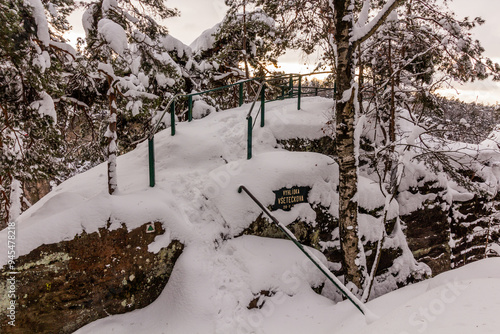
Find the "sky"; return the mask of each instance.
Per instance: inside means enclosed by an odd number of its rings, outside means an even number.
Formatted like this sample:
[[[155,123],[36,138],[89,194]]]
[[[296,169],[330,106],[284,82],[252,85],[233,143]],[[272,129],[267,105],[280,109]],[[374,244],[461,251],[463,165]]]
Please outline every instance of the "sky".
[[[172,18],[165,21],[170,34],[189,46],[203,31],[212,27],[223,19],[226,8],[223,0],[167,0],[167,6],[179,9],[181,13],[180,17]],[[460,17],[475,17],[479,16],[486,20],[485,24],[474,29],[474,37],[480,40],[486,51],[484,55],[500,63],[500,20],[498,16],[500,12],[500,0],[455,0],[450,3],[451,9]],[[500,104],[500,83],[495,83],[489,80],[464,85],[456,84],[454,88],[440,91],[444,95],[454,96],[468,102],[480,102],[488,104]],[[295,72],[308,73],[312,71],[313,64],[307,64],[308,60],[298,52],[291,52],[280,58],[281,69],[287,72]],[[82,35],[83,31],[78,27],[78,23],[74,23],[75,29],[75,35]],[[309,57],[314,61],[315,56]]]

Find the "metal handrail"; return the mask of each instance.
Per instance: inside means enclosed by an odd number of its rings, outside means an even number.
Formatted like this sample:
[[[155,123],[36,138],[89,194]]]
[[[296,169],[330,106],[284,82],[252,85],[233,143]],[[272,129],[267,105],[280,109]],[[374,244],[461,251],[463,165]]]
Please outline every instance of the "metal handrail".
[[[260,96],[261,100],[261,104],[258,113],[261,112],[261,127],[265,126],[264,125],[264,110],[263,110],[265,102],[265,81],[259,84],[259,88],[256,94],[252,103],[249,111],[246,117],[247,121],[247,160],[251,159],[252,155],[252,131],[255,124],[252,121],[252,112],[256,102]]]
[[[247,114],[247,118],[250,117],[256,102],[260,96],[262,91],[263,85],[264,87],[264,82],[263,82],[259,84],[259,87],[256,94],[254,99],[251,105],[249,112]]]
[[[294,73],[288,74],[282,74],[268,78],[264,77],[252,78],[239,81],[235,83],[207,90],[201,92],[197,92],[188,94],[184,94],[180,93],[171,98],[166,107],[162,115],[153,128],[149,135],[137,142],[139,142],[151,137],[159,128],[162,121],[170,106],[177,98],[182,97],[189,97],[196,96],[233,87],[238,85],[242,85],[248,82],[256,81],[259,85],[259,90],[261,89],[262,84],[266,82],[270,82],[282,79],[286,77],[292,78],[322,74],[333,73],[332,71],[325,71],[321,72],[313,72],[306,74],[298,74]],[[255,95],[259,98],[259,92]],[[259,83],[260,80],[265,80],[261,83]]]
[[[156,126],[154,126],[147,137],[147,138],[151,138],[156,132],[159,128],[162,120],[163,120],[163,118],[172,104],[173,102],[174,104],[175,99],[182,96],[186,96],[185,95],[180,93],[175,95],[171,98],[167,104],[159,120],[157,121]]]
[[[300,243],[292,232],[277,220],[263,204],[243,185],[240,185],[238,189],[238,193],[245,192],[263,211],[273,222],[307,257],[327,278],[363,315],[373,318],[374,314],[350,291],[345,286],[340,280],[333,275],[330,271],[312,252],[307,249]]]
[[[180,97],[188,97],[188,121],[191,121],[192,115],[193,96],[196,96],[233,87],[239,84],[239,105],[243,105],[243,84],[250,82],[255,82],[259,83],[259,89],[253,101],[249,112],[247,115],[248,126],[247,141],[247,159],[251,159],[252,155],[252,132],[254,125],[251,114],[255,104],[259,97],[261,97],[261,106],[257,115],[260,113],[261,117],[261,127],[264,127],[265,121],[265,84],[273,81],[280,80],[284,78],[289,78],[289,89],[290,87],[289,97],[293,97],[293,78],[299,77],[298,99],[297,108],[300,111],[301,95],[301,80],[303,76],[308,76],[320,74],[334,73],[331,71],[326,71],[322,72],[313,72],[306,74],[282,74],[268,78],[264,77],[247,79],[228,85],[204,91],[187,94],[176,94],[171,98],[156,124],[152,128],[146,137],[134,142],[134,144],[142,142],[148,138],[149,152],[150,186],[154,188],[155,182],[154,151],[154,136],[160,125],[166,113],[170,108],[171,118],[171,136],[175,135],[175,100]],[[263,82],[258,81],[263,79]]]

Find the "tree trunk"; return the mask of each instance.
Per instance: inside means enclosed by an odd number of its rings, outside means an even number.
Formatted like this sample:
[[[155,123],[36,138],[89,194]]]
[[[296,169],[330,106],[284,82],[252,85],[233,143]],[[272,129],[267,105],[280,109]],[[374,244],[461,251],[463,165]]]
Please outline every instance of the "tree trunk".
[[[244,63],[246,80],[250,78],[248,62],[247,47],[247,36],[246,15],[246,1],[244,1],[243,4],[243,51]]]
[[[22,186],[21,181],[14,178],[12,178],[10,190],[10,201],[8,215],[8,222],[12,222],[16,220],[20,216],[22,212]]]
[[[363,273],[360,255],[360,247],[357,218],[358,209],[356,197],[358,180],[354,130],[355,130],[356,111],[354,106],[355,94],[354,69],[354,45],[349,40],[353,26],[351,0],[334,0],[335,12],[335,41],[337,48],[337,55],[336,78],[337,82],[336,105],[336,144],[340,178],[339,183],[339,223],[341,247],[343,258],[343,267],[346,283],[352,283],[360,291],[353,291],[360,294],[363,284]]]
[[[108,166],[108,191],[111,196],[116,190],[117,188],[116,162],[117,154],[117,146],[116,142],[117,136],[117,115],[116,96],[113,88],[111,88],[109,95],[109,108],[110,112],[108,130],[105,136],[109,139],[107,140]]]

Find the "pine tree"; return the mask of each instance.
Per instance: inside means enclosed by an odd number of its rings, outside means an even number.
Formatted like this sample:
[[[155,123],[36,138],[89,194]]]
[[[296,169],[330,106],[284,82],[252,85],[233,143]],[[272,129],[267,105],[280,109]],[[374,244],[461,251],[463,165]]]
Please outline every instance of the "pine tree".
[[[0,18],[3,23],[0,28],[0,57],[1,61],[0,70],[0,145],[3,153],[0,158],[0,196],[3,200],[0,210],[1,228],[10,220],[16,219],[19,214],[30,205],[26,198],[24,191],[28,184],[44,179],[50,179],[64,173],[64,164],[62,160],[62,137],[57,129],[58,119],[56,109],[58,98],[62,96],[67,82],[64,71],[75,57],[75,51],[65,43],[62,34],[69,26],[66,17],[73,9],[73,1],[56,0],[43,3],[39,0],[20,1],[16,0],[6,1],[1,0],[0,5]]]
[[[256,76],[262,76],[269,72],[269,65],[277,66],[277,58],[284,52],[287,45],[287,40],[282,34],[272,17],[267,14],[262,5],[255,0],[226,0],[225,4],[229,7],[223,21],[206,33],[212,36],[201,36],[200,40],[193,43],[194,50],[203,58],[218,63],[218,72],[212,76],[220,80],[224,79],[226,84],[231,77],[240,78],[250,78],[252,70]],[[200,43],[211,39],[211,43]]]
[[[188,76],[170,56],[166,29],[158,24],[152,17],[164,19],[177,15],[177,12],[166,7],[162,1],[146,0],[135,2],[124,0],[102,0],[89,4],[83,18],[86,35],[85,54],[89,62],[89,67],[99,74],[100,80],[99,86],[105,91],[100,92],[102,106],[106,105],[109,111],[108,128],[104,135],[107,139],[108,175],[108,193],[113,194],[117,189],[116,166],[116,158],[118,153],[117,134],[117,125],[120,110],[126,110],[135,116],[140,113],[147,119],[151,119],[152,115],[161,103],[161,98],[166,93],[185,83],[183,77]],[[176,50],[180,56],[182,50]]]

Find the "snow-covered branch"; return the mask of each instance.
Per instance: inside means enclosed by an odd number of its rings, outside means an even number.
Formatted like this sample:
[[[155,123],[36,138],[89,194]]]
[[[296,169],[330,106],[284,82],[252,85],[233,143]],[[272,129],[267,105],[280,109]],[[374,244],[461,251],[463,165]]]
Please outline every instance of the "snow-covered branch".
[[[402,0],[389,0],[386,4],[380,11],[376,17],[366,24],[362,25],[362,21],[358,21],[358,25],[353,28],[353,34],[351,38],[351,42],[356,43],[362,43],[374,34],[377,30],[386,20],[395,8],[397,8],[402,2]],[[363,9],[367,7],[365,2]],[[362,15],[362,17],[366,17],[366,15]]]

